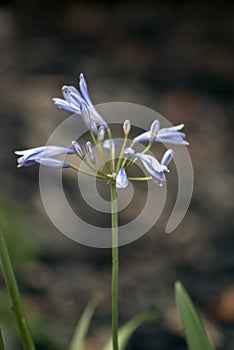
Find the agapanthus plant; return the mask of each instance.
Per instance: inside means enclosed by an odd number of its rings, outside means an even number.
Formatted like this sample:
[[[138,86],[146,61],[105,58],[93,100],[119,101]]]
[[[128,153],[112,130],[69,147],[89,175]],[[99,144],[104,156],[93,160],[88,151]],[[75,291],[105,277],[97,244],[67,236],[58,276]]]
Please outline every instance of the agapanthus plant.
[[[158,120],[153,121],[148,130],[136,136],[133,140],[128,139],[131,129],[131,120],[125,120],[122,127],[124,138],[120,149],[117,153],[116,141],[113,137],[111,128],[101,115],[99,114],[91,100],[84,76],[81,73],[79,82],[80,92],[74,86],[66,86],[62,88],[64,98],[54,98],[53,100],[56,106],[69,112],[74,113],[82,118],[90,134],[90,140],[83,145],[77,140],[71,140],[70,147],[56,146],[43,146],[14,152],[20,156],[17,160],[19,168],[36,164],[52,168],[69,168],[87,175],[106,181],[110,185],[111,203],[112,233],[112,343],[104,348],[116,350],[123,347],[123,343],[119,346],[122,337],[118,332],[118,273],[119,267],[118,244],[118,191],[126,188],[130,181],[153,181],[156,185],[163,186],[166,181],[166,177],[169,171],[169,165],[173,158],[174,153],[173,149],[167,149],[160,161],[150,151],[154,142],[161,142],[165,145],[188,145],[183,132],[183,124],[171,127],[161,128]],[[24,344],[25,350],[35,350],[34,345],[27,324],[6,245],[3,236],[0,234],[0,253],[6,281],[18,322]],[[96,301],[87,307],[78,335],[71,345],[71,349],[79,350],[81,346],[81,341],[87,328],[90,317],[96,306]],[[132,334],[133,330],[142,322],[153,317],[152,313],[142,315],[133,319],[127,334]],[[134,164],[138,164],[143,166],[146,172],[145,176],[139,177],[129,176],[129,168]],[[85,168],[77,165],[75,156],[80,158],[79,164],[85,163]],[[140,153],[137,147],[138,143],[144,143],[143,149]],[[97,156],[102,158],[102,166],[98,166]],[[0,331],[0,350],[4,349]],[[67,155],[74,158],[74,162],[66,160]],[[179,304],[184,305],[178,292]],[[211,349],[205,337],[204,344],[208,344],[206,349]],[[126,336],[126,329],[124,329],[125,342],[130,335]],[[201,328],[196,319],[195,327]],[[194,310],[190,319],[194,319]],[[63,159],[58,159],[57,156],[63,156]],[[203,337],[204,333],[200,332]]]
[[[99,114],[91,100],[84,76],[81,73],[79,82],[80,92],[74,86],[64,86],[62,89],[64,98],[54,98],[53,100],[56,106],[69,112],[74,113],[81,117],[90,133],[90,139],[83,147],[77,140],[71,140],[71,148],[59,146],[44,146],[22,151],[16,151],[15,153],[21,156],[18,160],[18,167],[29,166],[38,163],[43,166],[55,168],[71,168],[76,171],[107,181],[110,185],[111,199],[112,225],[113,274],[112,293],[112,332],[113,350],[118,350],[118,237],[118,214],[117,189],[125,189],[128,185],[130,181],[152,181],[161,186],[165,183],[167,174],[169,170],[168,166],[173,158],[174,153],[172,149],[168,149],[164,154],[161,160],[159,160],[149,152],[154,142],[161,142],[168,144],[189,145],[185,139],[185,135],[181,130],[184,125],[182,124],[172,127],[164,128],[160,128],[160,123],[157,119],[149,126],[149,130],[138,135],[129,143],[128,139],[131,128],[131,123],[128,119],[124,122],[122,127],[124,136],[122,146],[119,154],[116,154],[116,143],[112,136],[112,132],[109,126],[102,116]],[[132,177],[128,176],[128,171],[131,166],[139,161],[144,167],[147,175],[143,177]],[[77,156],[87,165],[88,171],[67,160],[60,160],[54,157],[65,154]],[[136,143],[147,142],[142,152],[137,152],[135,149]],[[103,161],[102,167],[98,167],[96,161],[98,151]]]

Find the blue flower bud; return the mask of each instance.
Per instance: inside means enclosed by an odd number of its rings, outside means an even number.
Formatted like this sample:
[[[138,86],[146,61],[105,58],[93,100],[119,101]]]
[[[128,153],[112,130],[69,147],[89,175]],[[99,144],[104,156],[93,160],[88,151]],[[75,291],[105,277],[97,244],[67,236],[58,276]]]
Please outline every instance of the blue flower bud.
[[[79,142],[75,141],[73,141],[72,144],[72,146],[78,156],[82,159],[84,158],[84,153],[81,146]]]
[[[96,162],[96,158],[95,151],[93,145],[90,141],[87,141],[85,145],[86,151],[88,154],[90,160],[92,164],[95,164]]]
[[[97,133],[98,141],[99,142],[101,142],[99,143],[103,142],[105,135],[105,128],[102,126],[100,126],[98,130],[98,135]]]
[[[174,151],[171,149],[170,149],[166,151],[163,156],[161,162],[162,165],[166,165],[166,166],[170,163],[173,158],[174,154]]]
[[[128,185],[128,177],[124,168],[120,168],[120,169],[116,177],[116,188],[123,189],[127,187]]]
[[[160,127],[160,122],[157,120],[156,120],[151,124],[150,131],[150,141],[153,142],[154,140],[155,139]]]
[[[129,133],[131,128],[131,122],[129,120],[125,120],[125,122],[123,124],[123,129],[125,136],[128,136]]]

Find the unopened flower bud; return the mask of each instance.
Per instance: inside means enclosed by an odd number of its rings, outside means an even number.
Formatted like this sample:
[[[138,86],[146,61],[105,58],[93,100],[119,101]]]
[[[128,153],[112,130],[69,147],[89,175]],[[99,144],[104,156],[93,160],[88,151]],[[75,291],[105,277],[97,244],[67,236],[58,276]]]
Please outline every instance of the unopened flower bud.
[[[128,185],[128,177],[124,168],[120,168],[120,169],[116,177],[116,188],[121,189],[123,189],[127,187]]]
[[[103,142],[105,135],[105,128],[102,126],[100,126],[98,130],[98,142]]]
[[[84,153],[81,146],[79,142],[75,141],[73,141],[72,144],[72,146],[77,155],[82,159],[84,158]]]
[[[164,154],[161,161],[161,164],[166,166],[170,163],[173,158],[174,154],[174,151],[172,149],[168,149]]]
[[[159,130],[160,126],[160,124],[158,120],[156,120],[151,124],[150,131],[150,142],[153,142],[155,139]]]
[[[131,128],[131,122],[129,120],[125,120],[125,122],[123,124],[123,129],[125,136],[128,136],[129,133]]]
[[[90,141],[87,141],[85,145],[86,151],[88,154],[90,160],[92,164],[95,164],[96,163],[96,159],[95,152],[93,145]]]

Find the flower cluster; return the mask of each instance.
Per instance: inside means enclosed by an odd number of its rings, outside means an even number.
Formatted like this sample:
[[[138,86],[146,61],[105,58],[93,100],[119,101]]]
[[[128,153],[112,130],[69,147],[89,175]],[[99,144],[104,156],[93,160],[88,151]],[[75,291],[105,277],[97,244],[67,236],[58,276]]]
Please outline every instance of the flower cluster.
[[[124,138],[121,150],[116,159],[116,143],[112,136],[111,130],[106,122],[96,109],[93,104],[90,98],[86,82],[82,73],[79,82],[80,92],[73,86],[65,86],[62,88],[64,99],[56,98],[52,99],[57,107],[81,116],[90,133],[92,141],[87,141],[83,148],[78,141],[73,141],[70,148],[55,146],[46,146],[14,152],[21,157],[17,159],[18,167],[29,166],[38,163],[43,166],[55,168],[70,168],[88,175],[114,182],[117,188],[122,189],[128,186],[129,180],[134,181],[144,181],[151,180],[162,186],[166,179],[166,175],[169,171],[168,166],[172,159],[174,153],[172,149],[167,150],[160,161],[151,155],[147,153],[154,142],[161,142],[165,144],[189,145],[185,138],[185,134],[180,130],[185,126],[182,124],[166,128],[160,128],[160,123],[157,119],[152,123],[149,130],[135,137],[130,144],[128,138],[131,128],[131,122],[127,119],[123,124],[123,128]],[[141,162],[150,176],[138,178],[128,177],[127,173],[127,169],[137,161]],[[76,154],[88,167],[90,171],[86,171],[67,161],[55,159],[56,155]],[[147,145],[141,153],[135,151],[134,147],[136,143],[141,143],[146,141]],[[104,164],[101,168],[96,165],[96,150],[99,152]],[[112,158],[108,162],[108,156]]]

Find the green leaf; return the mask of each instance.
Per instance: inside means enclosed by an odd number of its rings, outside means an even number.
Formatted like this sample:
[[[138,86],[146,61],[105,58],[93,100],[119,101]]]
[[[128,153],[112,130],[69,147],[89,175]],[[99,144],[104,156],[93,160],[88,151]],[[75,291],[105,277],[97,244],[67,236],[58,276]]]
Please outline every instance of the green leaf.
[[[139,326],[145,322],[149,321],[154,320],[157,318],[157,313],[153,311],[149,311],[149,312],[142,313],[138,315],[133,318],[120,328],[118,334],[119,346],[119,350],[123,350],[126,346],[130,338]],[[102,350],[111,350],[113,349],[112,344],[112,339],[110,339],[107,344],[106,344]]]
[[[186,341],[189,349],[192,350],[214,350],[214,348],[211,344],[205,330],[202,322],[194,306],[190,297],[181,282],[177,281],[175,284],[175,289],[176,303],[179,310],[180,315],[182,322],[185,334]]]
[[[70,350],[80,350],[86,337],[89,327],[92,317],[95,311],[98,304],[98,302],[97,297],[89,302],[82,314],[75,330],[70,346]]]
[[[0,350],[4,350],[5,348],[4,349],[4,344],[1,330],[0,328]]]

